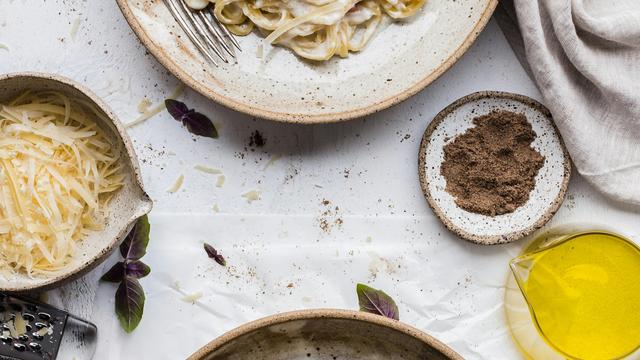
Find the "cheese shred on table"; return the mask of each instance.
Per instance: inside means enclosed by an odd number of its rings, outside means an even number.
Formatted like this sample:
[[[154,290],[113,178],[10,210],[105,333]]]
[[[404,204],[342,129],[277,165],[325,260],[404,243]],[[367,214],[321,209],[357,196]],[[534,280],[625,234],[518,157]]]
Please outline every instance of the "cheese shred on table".
[[[0,273],[25,272],[31,276],[59,271],[69,264],[77,249],[77,243],[93,231],[104,229],[106,205],[117,190],[121,188],[124,178],[120,161],[120,144],[112,141],[93,119],[104,116],[83,100],[74,100],[55,92],[36,93],[25,93],[6,105],[0,103]]]

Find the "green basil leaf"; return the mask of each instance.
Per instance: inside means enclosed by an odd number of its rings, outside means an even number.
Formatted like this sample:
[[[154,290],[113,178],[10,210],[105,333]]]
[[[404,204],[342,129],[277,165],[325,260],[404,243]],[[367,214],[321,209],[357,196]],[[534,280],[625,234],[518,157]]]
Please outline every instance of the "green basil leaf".
[[[115,307],[116,313],[122,327],[127,333],[131,333],[139,324],[142,318],[145,300],[145,294],[138,280],[132,277],[126,276],[116,291],[115,302]]]

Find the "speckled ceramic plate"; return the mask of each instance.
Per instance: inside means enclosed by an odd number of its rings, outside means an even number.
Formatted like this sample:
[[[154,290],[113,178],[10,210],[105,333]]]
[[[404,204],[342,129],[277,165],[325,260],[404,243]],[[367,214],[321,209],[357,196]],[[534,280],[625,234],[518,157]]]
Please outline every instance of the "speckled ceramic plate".
[[[395,320],[380,316],[361,312],[342,310],[304,310],[275,315],[246,324],[223,335],[210,343],[187,359],[190,360],[341,360],[462,360],[462,357],[442,343],[421,331]]]
[[[505,243],[517,240],[527,235],[544,225],[555,213],[564,199],[571,172],[571,162],[561,138],[553,122],[550,112],[542,104],[525,96],[501,92],[479,92],[467,96],[458,100],[440,112],[429,125],[422,140],[419,155],[419,173],[421,185],[426,198],[435,213],[450,230],[464,239],[481,244],[494,244]],[[454,197],[445,191],[446,181],[441,174],[441,165],[444,159],[443,146],[473,126],[472,122],[474,118],[488,113],[493,110],[507,110],[525,114],[537,135],[531,146],[546,158],[536,177],[536,186],[529,195],[529,201],[511,213],[493,217],[469,212],[457,206]]]
[[[78,243],[75,255],[68,266],[64,269],[50,274],[30,277],[23,273],[17,273],[9,277],[0,277],[0,291],[19,292],[47,290],[83,275],[103,261],[124,239],[137,219],[151,210],[152,202],[143,189],[139,167],[131,142],[125,130],[113,112],[94,93],[71,80],[56,75],[37,73],[17,73],[15,74],[0,75],[0,103],[11,100],[27,91],[56,91],[94,106],[101,116],[95,118],[96,122],[116,142],[122,143],[124,151],[121,157],[124,165],[125,178],[123,187],[117,192],[107,207],[107,217],[105,227],[102,231],[93,232],[82,241]]]
[[[117,0],[125,17],[142,42],[163,65],[183,82],[205,96],[233,109],[259,117],[283,121],[306,123],[332,122],[360,117],[388,107],[413,95],[432,82],[456,62],[470,46],[487,23],[497,4],[497,0],[428,0],[423,10],[408,21],[385,24],[364,50],[345,59],[336,58],[324,63],[314,63],[300,59],[287,49],[279,47],[272,48],[263,61],[256,56],[260,36],[253,34],[238,39],[244,52],[238,53],[238,64],[227,64],[216,67],[205,62],[167,10],[162,0]]]

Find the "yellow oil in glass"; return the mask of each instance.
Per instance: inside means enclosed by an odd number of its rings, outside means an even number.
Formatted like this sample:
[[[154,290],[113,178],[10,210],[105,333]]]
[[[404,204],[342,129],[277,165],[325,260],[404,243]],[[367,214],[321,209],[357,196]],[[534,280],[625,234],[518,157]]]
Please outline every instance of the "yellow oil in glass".
[[[578,359],[619,359],[634,352],[640,345],[640,250],[630,242],[613,234],[602,232],[577,234],[548,248],[523,255],[512,262],[512,267],[538,330],[549,345],[567,357]],[[517,276],[523,269],[527,271],[525,276]]]

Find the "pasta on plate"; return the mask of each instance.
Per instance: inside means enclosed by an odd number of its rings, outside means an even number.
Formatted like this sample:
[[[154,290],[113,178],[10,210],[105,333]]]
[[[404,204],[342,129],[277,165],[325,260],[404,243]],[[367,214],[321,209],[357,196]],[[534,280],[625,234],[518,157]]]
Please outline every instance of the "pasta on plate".
[[[388,16],[393,19],[402,19],[412,16],[423,7],[425,0],[187,0],[188,5],[195,9],[207,7],[209,1],[214,3],[214,16],[234,34],[242,36],[250,33],[254,28],[266,35],[265,43],[282,45],[291,49],[298,55],[307,59],[319,61],[328,60],[335,55],[346,57],[349,53],[362,50],[371,38],[382,21],[383,16]]]

